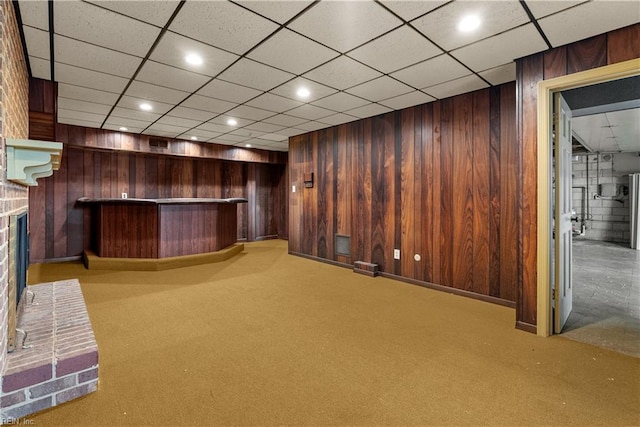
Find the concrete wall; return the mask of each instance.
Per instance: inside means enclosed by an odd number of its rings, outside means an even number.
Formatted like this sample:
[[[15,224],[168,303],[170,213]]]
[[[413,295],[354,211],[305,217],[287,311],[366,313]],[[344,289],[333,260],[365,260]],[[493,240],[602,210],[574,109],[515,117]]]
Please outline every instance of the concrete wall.
[[[583,208],[586,216],[584,238],[594,240],[616,242],[628,244],[630,240],[629,178],[628,173],[640,172],[640,158],[637,153],[617,153],[613,154],[593,154],[576,156],[572,164],[573,187],[587,187],[586,204],[582,198],[582,190],[578,188],[573,189],[572,205],[578,218],[582,217]],[[606,185],[613,184],[616,194],[608,196],[602,195],[599,189],[599,185]],[[580,222],[574,226],[580,227]]]

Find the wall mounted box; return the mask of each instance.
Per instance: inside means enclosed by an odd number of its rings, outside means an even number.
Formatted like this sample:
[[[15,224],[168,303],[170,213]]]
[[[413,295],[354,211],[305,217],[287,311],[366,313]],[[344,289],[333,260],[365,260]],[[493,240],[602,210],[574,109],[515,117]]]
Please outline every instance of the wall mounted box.
[[[303,178],[304,180],[305,189],[306,188],[313,188],[314,182],[314,176],[313,172],[309,173],[305,173]]]

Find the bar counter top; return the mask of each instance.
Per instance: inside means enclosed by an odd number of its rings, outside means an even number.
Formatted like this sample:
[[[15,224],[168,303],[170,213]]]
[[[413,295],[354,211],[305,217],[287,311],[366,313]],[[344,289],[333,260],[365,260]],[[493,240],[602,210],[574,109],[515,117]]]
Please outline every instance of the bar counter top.
[[[148,204],[152,205],[169,204],[229,204],[246,203],[249,201],[244,198],[228,198],[224,199],[220,198],[160,198],[156,199],[130,198],[91,198],[83,197],[76,200],[80,203],[107,204]]]

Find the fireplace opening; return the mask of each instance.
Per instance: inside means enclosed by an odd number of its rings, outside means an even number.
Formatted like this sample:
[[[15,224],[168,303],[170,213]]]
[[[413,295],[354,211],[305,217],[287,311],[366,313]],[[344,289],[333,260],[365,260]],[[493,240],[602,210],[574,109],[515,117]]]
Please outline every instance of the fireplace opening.
[[[8,298],[8,341],[7,345],[9,353],[16,349],[16,329],[18,313],[18,308],[27,285],[27,271],[29,259],[29,246],[27,213],[26,212],[16,215],[11,215],[9,223],[9,245]]]

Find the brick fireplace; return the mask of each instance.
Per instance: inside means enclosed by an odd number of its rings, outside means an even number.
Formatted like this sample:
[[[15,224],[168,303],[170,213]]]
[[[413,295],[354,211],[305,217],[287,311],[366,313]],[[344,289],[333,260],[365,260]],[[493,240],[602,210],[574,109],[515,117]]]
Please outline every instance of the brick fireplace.
[[[16,178],[14,165],[9,159],[15,158],[20,141],[29,137],[29,78],[13,3],[8,0],[0,0],[0,424],[16,424],[18,418],[67,401],[96,390],[98,379],[98,351],[79,283],[74,279],[26,287],[28,293],[20,292],[18,287],[26,285],[24,279],[27,261],[23,253],[27,250],[25,232],[33,224],[28,224],[28,205],[29,185],[34,185],[33,180]],[[24,296],[17,305],[19,295]]]

